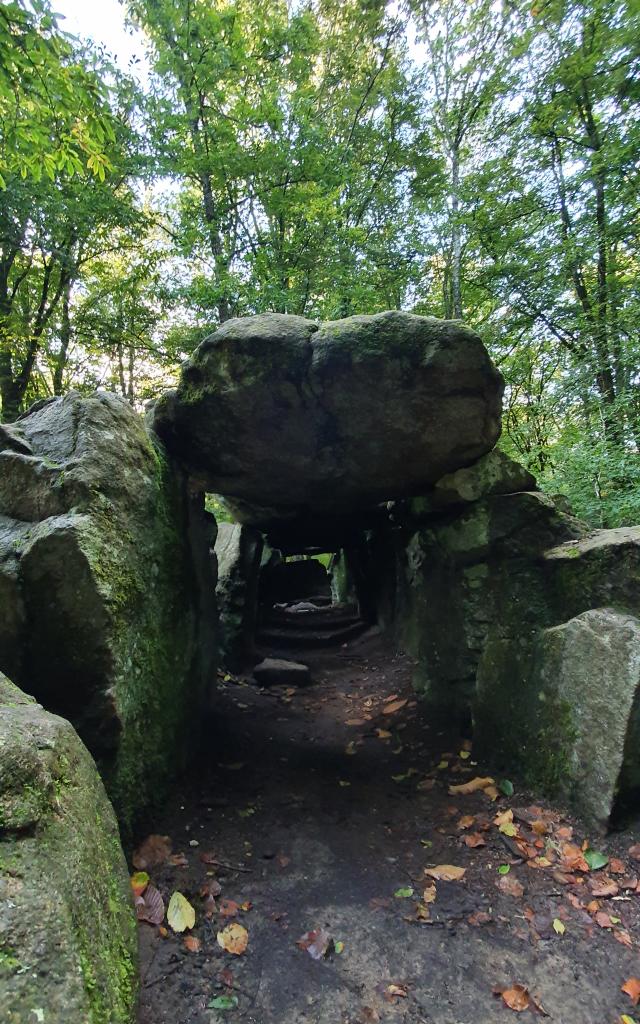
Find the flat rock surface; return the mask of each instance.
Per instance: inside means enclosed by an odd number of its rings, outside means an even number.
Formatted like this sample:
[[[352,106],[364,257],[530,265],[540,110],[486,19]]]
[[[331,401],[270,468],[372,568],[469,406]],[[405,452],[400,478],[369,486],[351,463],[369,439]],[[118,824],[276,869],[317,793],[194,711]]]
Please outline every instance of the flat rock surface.
[[[493,990],[523,984],[557,1024],[615,1024],[623,1014],[639,1015],[620,985],[639,974],[640,894],[624,887],[640,876],[640,863],[630,852],[639,841],[637,827],[597,843],[598,850],[620,860],[597,872],[567,871],[571,843],[580,847],[588,832],[548,803],[534,808],[532,798],[517,785],[513,797],[449,794],[449,787],[489,773],[457,735],[438,734],[414,700],[410,686],[411,662],[385,649],[382,638],[368,634],[346,648],[310,655],[315,687],[292,693],[284,687],[264,692],[242,679],[223,682],[210,733],[210,759],[202,764],[192,788],[184,786],[152,824],[153,832],[170,835],[178,863],[156,867],[151,874],[166,899],[177,889],[194,904],[199,952],[188,952],[181,936],[141,925],[142,991],[139,1024],[367,1024],[505,1024],[546,1019],[529,1010],[516,1016]],[[531,820],[540,820],[543,831],[531,865],[512,853],[511,840],[495,822],[496,814],[513,811],[515,831],[532,846]],[[307,932],[321,928],[345,948],[317,961],[296,944]],[[246,952],[236,956],[223,951],[215,936],[234,920],[249,932]],[[435,881],[435,899],[425,903],[426,869],[442,864],[465,868],[461,881]],[[202,891],[216,882],[221,888],[209,919]],[[227,995],[231,1009],[213,1009],[208,1004]],[[596,897],[598,884],[613,895]]]
[[[287,685],[294,685],[301,686],[310,683],[310,673],[308,665],[290,660],[279,658],[266,658],[253,668],[253,674],[257,682],[262,686]]]
[[[318,324],[300,317],[273,314],[230,320],[201,344],[183,368],[178,388],[157,402],[153,426],[171,450],[208,490],[245,502],[244,521],[260,522],[294,516],[312,508],[315,512],[334,513],[404,495],[420,493],[426,485],[472,462],[492,449],[499,435],[503,383],[478,336],[463,324],[394,311]]]

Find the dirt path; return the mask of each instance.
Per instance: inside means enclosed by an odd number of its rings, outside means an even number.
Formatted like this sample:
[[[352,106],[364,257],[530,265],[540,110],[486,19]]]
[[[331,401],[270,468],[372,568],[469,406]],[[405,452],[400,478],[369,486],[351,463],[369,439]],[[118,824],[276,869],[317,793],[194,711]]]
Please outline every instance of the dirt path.
[[[154,823],[153,832],[170,836],[175,862],[148,868],[166,903],[175,889],[184,894],[196,909],[194,953],[170,930],[141,923],[142,981],[140,1024],[206,1024],[223,1021],[251,1024],[365,1024],[376,1021],[434,1024],[482,1024],[519,1019],[494,989],[522,985],[557,1024],[612,1024],[640,1018],[640,1010],[620,988],[627,979],[640,976],[640,891],[635,891],[640,864],[628,851],[639,839],[632,831],[592,845],[613,859],[604,869],[585,872],[579,856],[585,831],[547,806],[530,810],[531,799],[520,791],[492,802],[483,792],[451,796],[448,787],[488,774],[458,738],[431,732],[410,690],[410,661],[389,651],[380,636],[368,634],[344,648],[308,657],[316,683],[306,690],[268,692],[229,677],[222,685],[220,704],[209,738],[209,757],[191,791],[182,793]],[[316,961],[296,943],[307,931],[323,928],[343,949]],[[248,947],[242,955],[228,954],[218,944],[216,934],[234,920],[248,930]],[[424,869],[444,864],[467,869],[461,880],[431,882]],[[532,1004],[518,1015],[522,1021],[541,1016]],[[527,1003],[527,996],[517,990],[506,999]],[[503,831],[493,822],[497,814],[513,810],[502,819]],[[215,907],[200,894],[213,888]],[[397,711],[383,712],[397,701],[407,701]]]

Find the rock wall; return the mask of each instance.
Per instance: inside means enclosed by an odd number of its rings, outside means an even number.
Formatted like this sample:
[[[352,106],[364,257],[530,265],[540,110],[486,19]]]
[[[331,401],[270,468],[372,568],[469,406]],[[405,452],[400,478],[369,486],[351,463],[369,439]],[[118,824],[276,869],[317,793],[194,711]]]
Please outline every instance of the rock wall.
[[[69,723],[49,713],[0,674],[0,1004],[5,1024],[30,1024],[38,1020],[54,1024],[133,1024],[137,987],[137,932],[127,868],[120,846],[115,816],[91,757]]]
[[[474,749],[506,772],[520,771],[533,787],[561,795],[597,825],[606,825],[617,797],[640,790],[640,745],[637,741],[640,716],[640,685],[637,642],[640,614],[640,528],[592,532],[547,496],[535,490],[513,491],[513,486],[534,481],[507,459],[493,455],[437,484],[425,497],[392,506],[386,531],[368,536],[370,579],[381,621],[416,659],[415,686],[435,712],[474,728]],[[598,720],[608,725],[596,730]]]
[[[258,615],[258,590],[263,543],[261,533],[251,528],[240,524],[220,523],[215,544],[215,553],[217,560],[217,580],[216,593],[220,619],[219,642],[221,660],[231,672],[239,671],[252,658]]]
[[[215,626],[214,588],[209,551],[214,539],[203,513],[203,495],[190,495],[185,477],[168,459],[161,445],[148,436],[141,418],[120,398],[103,392],[85,399],[75,393],[38,405],[0,435],[0,605],[6,614],[0,616],[0,666],[48,708],[70,720],[96,758],[121,821],[126,827],[141,809],[161,794],[164,783],[179,771],[193,743],[212,670]]]

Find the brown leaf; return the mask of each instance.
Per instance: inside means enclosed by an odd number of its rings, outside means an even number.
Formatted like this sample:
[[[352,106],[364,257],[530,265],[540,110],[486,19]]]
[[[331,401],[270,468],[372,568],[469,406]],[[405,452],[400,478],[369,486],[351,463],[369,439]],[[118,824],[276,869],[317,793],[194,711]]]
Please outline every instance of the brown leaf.
[[[153,884],[149,884],[145,891],[144,896],[140,896],[135,899],[135,904],[136,914],[139,921],[144,921],[153,925],[160,925],[164,918],[165,908],[163,899],[159,891]]]
[[[473,848],[481,847],[486,845],[485,839],[478,833],[469,833],[463,837],[465,845],[468,847]]]
[[[630,977],[621,987],[621,991],[628,995],[635,1006],[640,1002],[640,979],[635,977]]]
[[[193,935],[189,935],[184,938],[183,943],[186,949],[190,952],[195,953],[200,952],[201,948],[201,940]]]
[[[308,952],[311,957],[316,960],[320,960],[327,956],[333,943],[331,936],[326,930],[319,928],[306,933],[295,943],[298,947]]]
[[[595,920],[598,925],[602,928],[608,929],[615,927],[609,915],[602,911],[600,911],[595,914]]]
[[[524,894],[524,886],[511,873],[501,876],[496,882],[497,888],[504,893],[515,898],[521,898]]]
[[[640,862],[640,843],[633,845],[629,848],[628,852],[631,857],[636,860]]]
[[[517,1012],[521,1012],[530,1008],[530,1000],[529,993],[526,987],[520,984],[516,984],[509,988],[505,989],[499,992],[505,1004],[511,1009]]]
[[[237,916],[239,909],[238,903],[231,899],[223,898],[219,904],[219,912],[224,917],[232,917]]]
[[[423,903],[428,904],[435,902],[437,894],[437,890],[435,885],[432,885],[424,889],[423,894]]]
[[[401,699],[392,701],[384,706],[382,710],[384,715],[388,715],[393,714],[404,707],[408,703],[408,698],[404,698],[406,699]]]
[[[431,868],[426,868],[424,873],[437,880],[446,881],[454,881],[461,880],[466,873],[466,869],[458,866],[444,864]]]
[[[491,915],[483,911],[476,911],[467,918],[468,923],[473,926],[479,926],[493,921]]]
[[[211,879],[203,884],[198,894],[203,898],[210,897],[216,897],[220,895],[222,891],[222,888],[219,882],[215,879]]]
[[[619,892],[619,887],[617,883],[611,879],[602,876],[601,878],[595,878],[589,879],[589,887],[594,897],[605,898],[617,895]]]
[[[610,872],[614,874],[625,874],[626,870],[625,864],[618,858],[611,858],[608,867]]]
[[[561,849],[562,861],[562,866],[570,871],[574,871],[589,872],[589,866],[583,855],[581,848],[571,843],[564,843]]]
[[[629,948],[633,948],[633,943],[632,938],[629,932],[623,929],[616,929],[613,931],[613,935],[616,940],[625,946]]]
[[[132,860],[134,867],[139,870],[145,870],[165,863],[171,854],[172,844],[170,837],[156,834],[150,834],[136,850],[133,855]]]
[[[220,973],[219,978],[220,982],[229,988],[232,988],[234,984],[233,974],[229,967],[224,967]]]
[[[199,854],[199,858],[201,862],[207,865],[216,865],[218,861],[217,855],[212,851],[201,851]]]
[[[475,823],[475,817],[471,815],[464,815],[459,819],[458,824],[458,828],[462,830],[469,828]]]

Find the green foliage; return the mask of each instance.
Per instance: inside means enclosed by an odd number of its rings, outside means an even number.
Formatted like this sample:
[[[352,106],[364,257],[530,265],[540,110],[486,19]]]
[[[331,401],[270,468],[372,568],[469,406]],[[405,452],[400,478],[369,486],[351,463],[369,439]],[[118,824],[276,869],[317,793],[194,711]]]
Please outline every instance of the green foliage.
[[[173,384],[181,360],[227,317],[272,310],[325,319],[391,308],[464,319],[481,333],[506,379],[503,447],[532,470],[546,489],[567,494],[577,514],[595,526],[619,526],[640,520],[640,386],[638,204],[640,10],[634,0],[555,0],[498,4],[490,0],[411,0],[401,7],[378,0],[309,0],[293,6],[282,0],[128,0],[128,14],[146,36],[153,75],[145,95],[89,46],[63,33],[45,0],[13,0],[0,8],[0,390],[3,419],[11,419],[33,400],[53,393],[109,387],[138,405]]]

